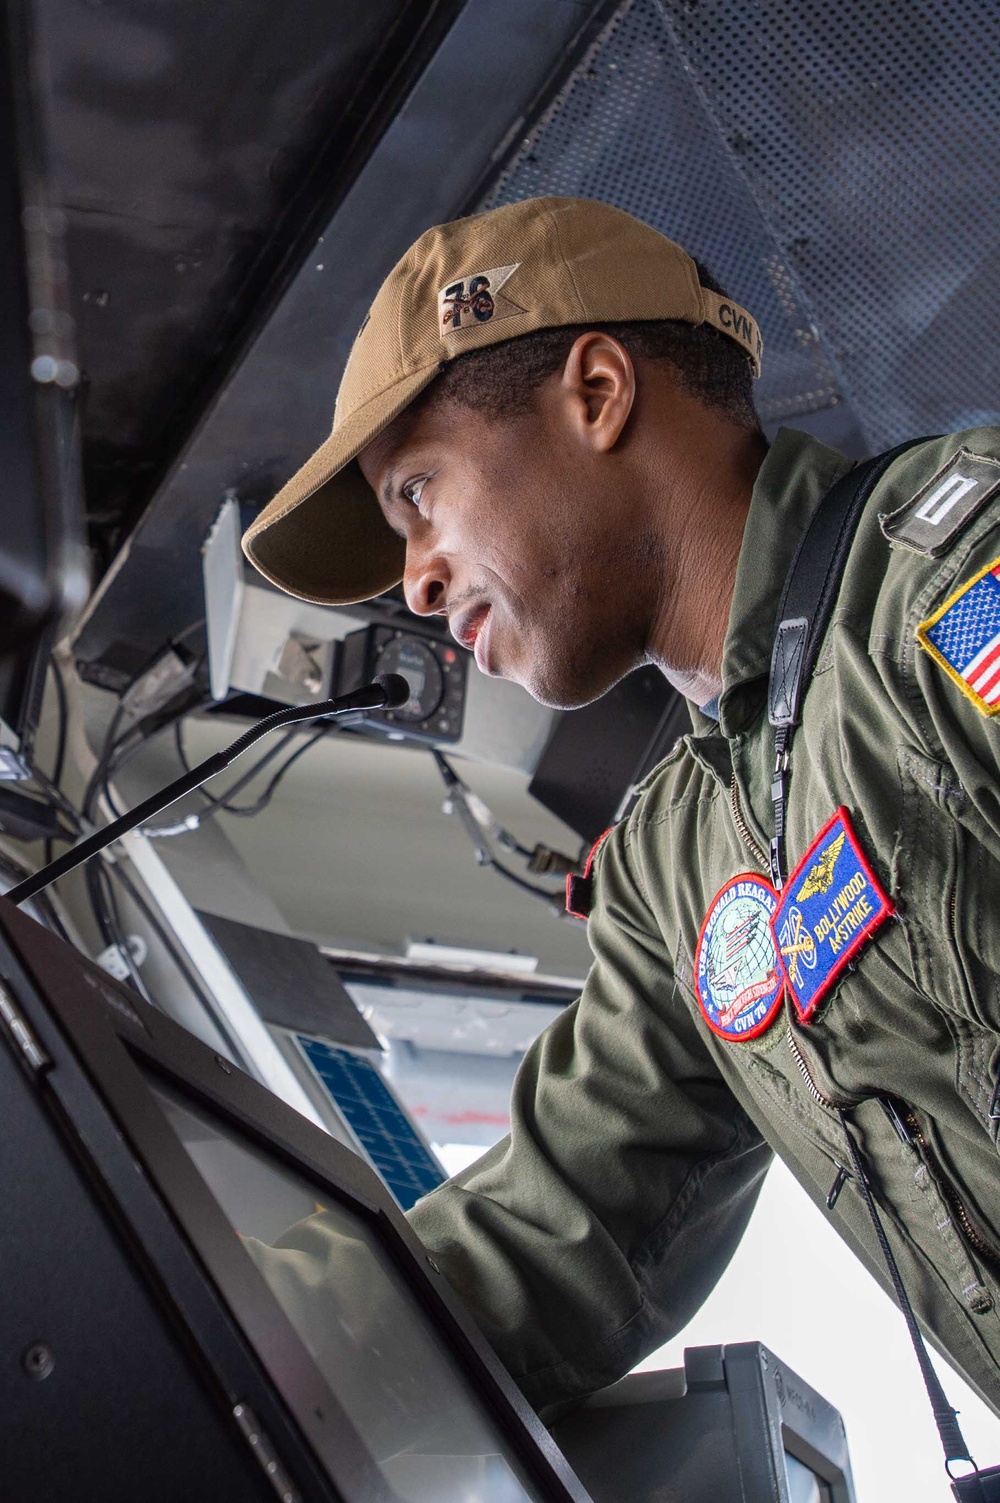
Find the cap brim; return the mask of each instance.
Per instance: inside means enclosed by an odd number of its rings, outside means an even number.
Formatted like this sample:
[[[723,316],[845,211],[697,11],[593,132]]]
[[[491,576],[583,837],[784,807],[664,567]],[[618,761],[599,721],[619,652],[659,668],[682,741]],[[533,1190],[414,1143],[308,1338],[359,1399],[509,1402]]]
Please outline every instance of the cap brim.
[[[358,455],[434,380],[441,366],[437,363],[409,374],[359,408],[339,426],[257,517],[242,539],[243,550],[260,573],[291,595],[318,604],[355,604],[374,597],[402,581],[406,547],[389,526],[356,461]]]

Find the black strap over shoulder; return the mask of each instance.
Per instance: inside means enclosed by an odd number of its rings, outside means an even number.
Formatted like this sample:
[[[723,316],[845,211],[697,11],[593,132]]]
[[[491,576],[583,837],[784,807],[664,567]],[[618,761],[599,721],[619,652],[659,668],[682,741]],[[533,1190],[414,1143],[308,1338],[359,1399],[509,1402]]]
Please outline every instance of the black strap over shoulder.
[[[814,670],[822,641],[838,595],[840,584],[860,518],[875,486],[892,463],[915,444],[927,441],[919,438],[854,466],[832,486],[821,502],[799,542],[783,587],[772,651],[768,691],[768,717],[776,731],[772,801],[774,808],[774,831],[769,850],[770,872],[773,884],[780,891],[784,881],[785,806],[792,731],[800,719],[802,700]]]
[[[890,465],[911,447],[927,440],[917,439],[856,465],[836,482],[820,503],[799,543],[785,581],[778,614],[769,681],[768,710],[770,723],[776,727],[797,725],[802,695],[815,667],[824,632],[832,612],[857,527],[871,493]]]

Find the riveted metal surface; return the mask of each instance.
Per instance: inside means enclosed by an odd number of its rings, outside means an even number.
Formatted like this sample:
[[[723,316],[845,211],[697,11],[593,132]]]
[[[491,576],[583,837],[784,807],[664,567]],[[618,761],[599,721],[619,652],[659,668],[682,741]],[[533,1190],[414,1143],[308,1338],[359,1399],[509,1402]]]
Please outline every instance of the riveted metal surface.
[[[772,421],[823,408],[838,396],[850,405],[872,450],[882,449],[910,436],[1000,420],[1000,186],[996,166],[1000,151],[1000,10],[969,0],[920,0],[832,6],[815,0],[748,5],[730,0],[630,0],[487,193],[486,205],[546,192],[607,198],[677,239],[757,316],[766,339],[765,368],[757,393],[763,418]]]

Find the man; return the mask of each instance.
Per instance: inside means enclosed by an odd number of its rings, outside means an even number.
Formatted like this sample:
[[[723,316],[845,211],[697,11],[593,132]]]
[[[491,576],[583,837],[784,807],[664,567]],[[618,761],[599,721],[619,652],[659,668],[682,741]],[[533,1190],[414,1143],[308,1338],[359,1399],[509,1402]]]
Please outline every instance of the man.
[[[723,295],[680,249],[621,211],[586,201],[541,198],[429,231],[390,274],[358,336],[343,379],[331,437],[250,528],[244,546],[259,569],[290,592],[328,603],[362,600],[400,581],[417,614],[443,613],[484,672],[514,678],[547,705],[583,705],[642,663],[654,662],[691,703],[692,731],[650,777],[631,815],[602,841],[586,878],[594,965],[581,997],[528,1052],[514,1088],[511,1137],[415,1207],[411,1221],[532,1403],[545,1415],[616,1378],[685,1323],[722,1273],[744,1229],[773,1149],[778,1152],[883,1285],[885,1267],[854,1175],[842,1111],[863,1154],[897,1261],[925,1328],[993,1408],[1000,1407],[1000,1228],[998,1155],[1000,1031],[1000,790],[997,767],[1000,678],[1000,430],[987,428],[917,444],[889,465],[863,511],[805,702],[787,783],[786,879],[777,890],[769,863],[776,736],[767,714],[768,672],[783,583],[809,520],[851,462],[803,434],[783,430],[769,452],[750,399],[762,347],[753,319]]]

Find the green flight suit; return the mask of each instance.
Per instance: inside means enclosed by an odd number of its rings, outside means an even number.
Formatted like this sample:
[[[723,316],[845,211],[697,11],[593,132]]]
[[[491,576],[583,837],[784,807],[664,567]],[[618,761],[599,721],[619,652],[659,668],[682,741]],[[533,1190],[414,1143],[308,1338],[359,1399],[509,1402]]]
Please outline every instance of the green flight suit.
[[[719,889],[740,872],[766,871],[775,736],[766,716],[767,677],[779,595],[797,542],[823,494],[849,466],[844,457],[797,431],[782,431],[759,473],[743,542],[725,651],[719,724],[693,710],[694,729],[648,779],[634,809],[599,848],[589,935],[595,961],[580,998],[534,1043],[516,1077],[510,1135],[473,1166],[416,1204],[410,1220],[531,1402],[544,1414],[615,1379],[685,1324],[720,1276],[747,1223],[773,1149],[786,1161],[812,1198],[885,1288],[885,1271],[857,1185],[848,1179],[831,1213],[825,1204],[839,1165],[851,1164],[835,1103],[848,1104],[904,1280],[927,1332],[994,1409],[1000,1409],[1000,1250],[1000,1171],[995,1093],[1000,1047],[1000,728],[917,643],[916,628],[1000,554],[1000,491],[934,557],[886,541],[878,518],[908,502],[959,448],[1000,458],[1000,430],[989,427],[922,444],[896,461],[876,488],[859,526],[796,735],[788,790],[787,867],[791,870],[838,806],[845,806],[877,877],[897,906],[804,1026],[785,1005],[764,1034],[730,1043],[709,1031],[697,1002],[692,971],[700,927]],[[876,1097],[897,1097],[913,1114],[905,1142]]]

